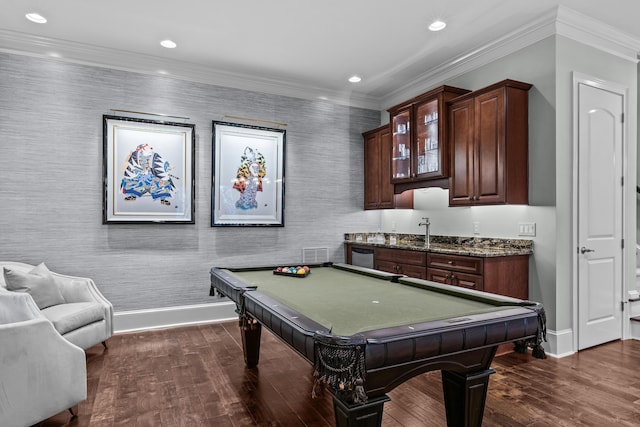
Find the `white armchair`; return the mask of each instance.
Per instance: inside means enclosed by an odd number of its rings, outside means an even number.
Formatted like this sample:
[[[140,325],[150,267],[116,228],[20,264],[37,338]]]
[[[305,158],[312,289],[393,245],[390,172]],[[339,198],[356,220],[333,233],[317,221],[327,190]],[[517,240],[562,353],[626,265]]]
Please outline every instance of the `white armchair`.
[[[0,288],[0,420],[3,427],[22,427],[32,425],[67,409],[86,399],[87,388],[86,371],[86,358],[83,350],[62,337],[44,315],[28,294],[20,292],[9,292]]]
[[[0,261],[0,293],[10,290],[21,290],[31,296],[42,313],[53,325],[56,330],[67,340],[85,350],[94,345],[101,342],[106,347],[106,340],[113,335],[113,308],[111,304],[101,293],[93,281],[88,278],[71,276],[50,272],[43,263],[36,267],[24,263]]]

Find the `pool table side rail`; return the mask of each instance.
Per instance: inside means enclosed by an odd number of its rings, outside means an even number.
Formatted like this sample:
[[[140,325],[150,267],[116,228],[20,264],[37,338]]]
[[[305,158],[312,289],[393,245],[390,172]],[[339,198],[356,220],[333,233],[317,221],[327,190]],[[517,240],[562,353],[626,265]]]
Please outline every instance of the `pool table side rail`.
[[[235,302],[237,306],[236,312],[240,313],[242,309],[242,296],[246,291],[257,289],[257,286],[248,286],[243,282],[234,276],[230,274],[224,269],[215,267],[211,269],[211,287],[217,289],[219,293]]]
[[[304,357],[311,363],[314,363],[315,355],[315,338],[316,333],[331,333],[325,327],[300,313],[284,305],[282,305],[276,300],[258,291],[253,291],[243,294],[244,304],[245,311]]]
[[[454,296],[462,296],[469,299],[488,304],[499,306],[532,306],[539,305],[539,303],[520,299],[507,296],[489,293],[482,291],[444,284],[417,278],[401,277],[398,281],[399,283],[431,291]]]
[[[214,268],[211,271],[211,285],[224,295],[236,303],[236,311],[241,316],[247,313],[288,344],[295,350],[313,364],[314,358],[314,333],[319,332],[329,332],[325,327],[294,310],[289,308],[263,293],[256,290],[257,286],[245,286],[244,283],[226,269]]]
[[[331,267],[338,269],[353,272],[355,273],[393,282],[397,282],[401,278],[406,278],[407,276],[402,274],[396,273],[391,273],[359,266],[355,266],[350,264],[338,263],[334,263]]]

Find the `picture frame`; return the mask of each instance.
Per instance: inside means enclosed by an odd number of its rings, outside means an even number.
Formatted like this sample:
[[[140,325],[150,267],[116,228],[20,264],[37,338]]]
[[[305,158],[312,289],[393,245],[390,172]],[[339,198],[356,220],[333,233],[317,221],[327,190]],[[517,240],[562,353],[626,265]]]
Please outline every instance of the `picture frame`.
[[[212,206],[212,226],[265,226],[284,227],[285,159],[286,130],[219,121],[213,121]]]
[[[174,223],[195,224],[195,200],[195,125],[191,124],[108,115],[103,115],[103,182],[104,186],[103,223]]]

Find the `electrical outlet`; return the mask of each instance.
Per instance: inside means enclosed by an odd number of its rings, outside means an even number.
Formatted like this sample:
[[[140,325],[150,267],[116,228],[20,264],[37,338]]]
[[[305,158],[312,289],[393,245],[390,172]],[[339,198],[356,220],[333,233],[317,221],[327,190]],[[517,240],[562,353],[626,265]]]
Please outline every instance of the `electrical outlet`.
[[[479,235],[480,233],[480,223],[478,221],[474,221],[476,222],[473,222],[473,231],[474,235]]]
[[[536,223],[519,223],[519,231],[518,235],[521,236],[536,236]]]

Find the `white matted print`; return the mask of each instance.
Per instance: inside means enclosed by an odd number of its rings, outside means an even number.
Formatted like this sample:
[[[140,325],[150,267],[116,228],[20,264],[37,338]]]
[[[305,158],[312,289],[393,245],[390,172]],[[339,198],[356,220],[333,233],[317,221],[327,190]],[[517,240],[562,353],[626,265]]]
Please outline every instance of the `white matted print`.
[[[212,226],[284,226],[284,176],[285,130],[213,121],[213,137]]]
[[[185,223],[194,223],[194,190],[195,186],[194,169],[195,125],[112,116],[104,116],[104,180],[105,194],[103,214],[103,223],[160,223],[164,222]]]

